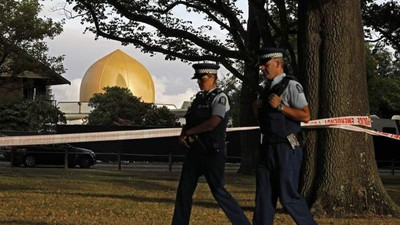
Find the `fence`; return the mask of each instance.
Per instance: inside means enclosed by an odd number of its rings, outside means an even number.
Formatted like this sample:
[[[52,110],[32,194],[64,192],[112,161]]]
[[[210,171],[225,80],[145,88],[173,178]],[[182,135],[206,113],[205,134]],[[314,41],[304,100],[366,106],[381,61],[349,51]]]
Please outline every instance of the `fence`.
[[[118,152],[100,153],[96,153],[96,156],[101,155],[116,156],[116,161],[118,166],[118,170],[122,170],[122,165],[124,160],[124,156],[133,157],[143,159],[137,161],[151,161],[157,158],[159,159],[164,158],[168,160],[159,160],[161,161],[167,161],[168,165],[169,171],[172,171],[172,166],[174,162],[181,161],[175,159],[182,159],[186,156],[170,153],[168,155],[142,154],[123,153],[120,151]],[[68,170],[69,160],[71,154],[76,155],[85,154],[87,153],[76,152],[70,153],[69,151],[61,152],[55,152],[38,151],[34,152],[30,152],[29,155],[42,154],[50,154],[59,155],[64,154],[64,168]],[[16,154],[15,150],[11,150],[10,159],[11,166],[14,167],[16,159],[15,154]],[[226,161],[240,162],[240,157],[228,156]],[[110,159],[114,161],[109,157],[106,158]]]
[[[382,170],[380,171],[388,171],[391,175],[395,175],[395,171],[398,170],[400,170],[400,161],[394,160],[396,159],[393,159],[389,160],[376,160],[378,168]]]
[[[126,158],[131,158],[141,159],[135,161],[153,161],[156,159],[155,161],[159,161],[168,162],[168,167],[169,171],[172,171],[172,167],[174,162],[182,161],[185,156],[181,154],[176,154],[170,153],[165,155],[151,154],[142,154],[124,153],[120,151],[118,152],[96,153],[96,159],[98,155],[99,156],[116,156],[115,158],[109,157],[105,157],[111,161],[117,163],[118,170],[122,170],[123,161],[127,161]],[[387,172],[394,176],[399,169],[400,171],[400,161],[394,159],[390,160],[376,160],[377,165],[381,172]],[[64,168],[68,169],[70,154],[76,155],[83,154],[87,154],[85,153],[76,152],[70,153],[69,151],[61,152],[51,152],[51,153],[43,151],[43,152],[37,151],[39,152],[29,153],[30,154],[64,154]],[[240,162],[240,157],[228,156],[226,161],[236,162]],[[15,156],[15,151],[11,150],[10,161],[12,167],[14,166]],[[159,160],[163,158],[165,160]]]

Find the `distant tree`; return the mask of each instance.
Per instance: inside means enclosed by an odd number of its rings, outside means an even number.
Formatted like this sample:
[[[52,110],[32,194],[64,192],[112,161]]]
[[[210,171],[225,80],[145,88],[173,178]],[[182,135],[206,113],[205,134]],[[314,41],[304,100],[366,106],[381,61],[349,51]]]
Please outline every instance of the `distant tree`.
[[[370,0],[362,0],[362,11],[363,23],[365,27],[364,32],[369,42],[380,43],[385,46],[391,46],[395,51],[395,57],[400,61],[400,2],[397,0],[382,1]]]
[[[392,53],[380,46],[373,45],[367,42],[365,45],[366,54],[365,52],[366,60],[366,69],[368,84],[368,92],[370,107],[370,113],[377,115],[382,118],[390,118],[394,115],[400,114],[400,74],[399,76],[400,70],[399,63],[392,59]]]
[[[374,67],[372,71],[367,71],[367,73],[369,72],[373,72],[373,74],[367,74],[369,78],[374,77],[387,77],[396,78],[400,70],[399,64],[393,59],[393,55],[385,46],[375,45],[369,45],[369,51],[368,49],[366,55],[370,55],[366,57],[372,57],[374,62],[370,66]],[[369,62],[367,61],[367,66]]]
[[[152,104],[149,110],[148,110],[144,116],[144,124],[147,126],[154,126],[169,127],[173,127],[177,126],[175,117],[166,106],[159,107],[155,106],[157,105]]]
[[[231,123],[228,125],[231,125],[235,127],[239,126],[240,122],[239,120],[240,116],[240,90],[242,86],[242,84],[240,80],[230,74],[227,74],[223,79],[219,81],[219,87],[228,95],[230,102],[229,101],[231,110],[230,108]]]
[[[12,75],[10,79],[24,71],[35,71],[37,68],[37,61],[46,65],[58,73],[63,73],[64,69],[62,63],[64,56],[52,57],[47,55],[48,48],[47,43],[43,40],[46,38],[53,38],[62,32],[62,24],[55,22],[50,19],[44,19],[37,17],[42,8],[38,0],[1,0],[0,4],[0,74]]]
[[[131,91],[127,88],[123,88],[115,86],[111,87],[108,86],[103,88],[104,93],[96,93],[89,101],[89,106],[95,109],[89,114],[88,121],[88,125],[107,125],[109,126],[118,124],[123,125],[146,126],[158,126],[173,127],[175,124],[175,116],[166,108],[158,108],[153,104],[145,103],[139,98],[133,95]]]
[[[49,102],[43,101],[38,101],[23,99],[15,99],[8,102],[4,102],[0,104],[0,130],[28,131],[37,131],[45,128],[49,125],[54,125],[58,123],[66,123],[66,119],[63,113],[56,107]]]
[[[381,118],[390,118],[394,115],[400,115],[400,79],[389,78],[385,77],[374,77],[368,81],[370,109],[371,114],[377,115]]]
[[[367,81],[376,76],[377,70],[378,61],[375,58],[372,53],[371,45],[369,43],[366,43],[364,44],[365,48],[365,55],[366,69]]]

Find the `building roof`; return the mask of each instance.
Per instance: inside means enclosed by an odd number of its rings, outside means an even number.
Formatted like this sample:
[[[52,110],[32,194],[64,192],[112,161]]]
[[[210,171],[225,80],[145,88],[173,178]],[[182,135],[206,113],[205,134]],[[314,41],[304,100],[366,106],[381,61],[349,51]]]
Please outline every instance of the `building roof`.
[[[87,101],[96,93],[104,93],[103,88],[107,86],[116,86],[130,89],[133,95],[141,98],[144,102],[151,103],[155,103],[155,93],[154,84],[151,76],[147,69],[139,62],[122,51],[118,49],[95,62],[86,72],[82,80],[80,91],[80,102]]]
[[[36,79],[47,80],[46,84],[48,85],[52,85],[71,84],[70,81],[69,81],[62,76],[47,65],[42,62],[41,62],[22,49],[18,49],[16,53],[17,56],[13,56],[16,57],[23,57],[25,61],[26,59],[27,64],[27,68],[26,70],[19,73],[14,77],[17,78],[23,78]],[[0,73],[0,77],[5,77],[5,78],[14,76],[14,75],[7,73]]]

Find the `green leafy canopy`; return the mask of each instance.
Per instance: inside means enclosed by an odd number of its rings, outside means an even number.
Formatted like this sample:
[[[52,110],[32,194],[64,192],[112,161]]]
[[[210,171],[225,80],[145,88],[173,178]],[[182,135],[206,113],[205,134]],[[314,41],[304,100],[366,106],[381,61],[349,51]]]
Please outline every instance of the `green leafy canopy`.
[[[145,103],[139,98],[133,95],[131,91],[127,88],[123,88],[115,86],[111,87],[108,86],[103,88],[104,93],[96,93],[89,101],[89,106],[95,109],[89,114],[88,121],[89,119],[88,125],[112,125],[121,124],[120,120],[124,121],[122,125],[146,126],[175,127],[175,116],[165,107],[158,108],[156,105],[149,103]]]
[[[63,73],[64,69],[62,63],[64,56],[52,57],[47,55],[48,47],[44,39],[49,38],[51,39],[58,35],[62,32],[62,23],[56,22],[48,18],[44,19],[39,17],[41,10],[41,6],[38,0],[22,0],[18,1],[12,0],[2,0],[0,4],[0,73],[3,72],[10,74],[18,74],[26,70],[33,70],[36,65],[32,65],[31,57],[48,66],[59,73]]]
[[[11,101],[0,104],[0,130],[28,131],[37,131],[44,128],[48,125],[53,125],[59,123],[66,123],[66,119],[64,115],[57,107],[53,106],[50,102],[42,101],[38,101],[23,99],[16,99]]]

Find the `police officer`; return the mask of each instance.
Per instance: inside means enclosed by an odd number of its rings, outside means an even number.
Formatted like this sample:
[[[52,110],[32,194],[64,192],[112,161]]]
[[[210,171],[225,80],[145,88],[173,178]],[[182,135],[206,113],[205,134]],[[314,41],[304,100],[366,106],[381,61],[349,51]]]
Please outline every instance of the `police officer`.
[[[303,153],[298,141],[298,134],[300,131],[300,122],[308,122],[310,118],[309,108],[301,85],[292,77],[285,75],[283,67],[283,60],[284,50],[276,48],[267,48],[261,50],[259,56],[259,66],[265,77],[267,84],[261,94],[261,99],[257,100],[253,103],[254,112],[260,123],[260,129],[263,135],[262,143],[260,151],[260,161],[257,166],[256,183],[256,191],[255,210],[253,220],[253,225],[272,225],[276,208],[278,197],[283,206],[298,225],[315,225],[316,223],[313,218],[305,201],[298,192],[299,174],[303,158]]]
[[[196,188],[199,177],[204,175],[214,197],[232,224],[237,225],[248,225],[250,223],[235,199],[228,192],[225,188],[224,174],[225,158],[226,151],[225,144],[226,127],[229,117],[230,106],[228,96],[217,87],[217,75],[218,65],[209,63],[194,64],[195,73],[192,79],[196,79],[201,91],[197,94],[185,116],[186,120],[186,124],[183,128],[178,142],[189,149],[188,150],[183,165],[176,197],[175,208],[172,223],[174,225],[185,225],[189,224],[192,202],[192,196]]]

